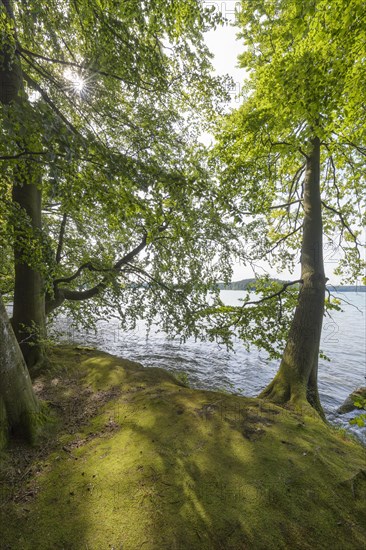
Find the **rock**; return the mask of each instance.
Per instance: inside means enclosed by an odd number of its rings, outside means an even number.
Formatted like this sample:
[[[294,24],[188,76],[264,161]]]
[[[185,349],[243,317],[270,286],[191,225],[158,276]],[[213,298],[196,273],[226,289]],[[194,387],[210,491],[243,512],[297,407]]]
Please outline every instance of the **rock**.
[[[337,413],[340,414],[344,414],[352,411],[357,409],[359,408],[354,405],[354,403],[359,397],[366,399],[366,387],[360,387],[349,395],[342,405],[337,409]]]

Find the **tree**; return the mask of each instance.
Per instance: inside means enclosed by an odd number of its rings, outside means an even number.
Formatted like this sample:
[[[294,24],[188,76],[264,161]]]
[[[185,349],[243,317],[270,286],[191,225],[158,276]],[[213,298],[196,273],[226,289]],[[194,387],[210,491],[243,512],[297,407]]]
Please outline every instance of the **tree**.
[[[142,315],[152,319],[158,310],[164,327],[181,333],[194,331],[190,313],[194,302],[202,302],[213,279],[230,271],[227,252],[236,239],[228,234],[219,205],[214,205],[214,188],[205,165],[203,148],[198,143],[198,135],[212,120],[213,107],[225,94],[219,81],[211,76],[210,56],[203,42],[203,30],[215,24],[215,17],[195,0],[164,2],[117,2],[112,1],[38,2],[1,0],[0,5],[2,39],[1,96],[1,120],[4,131],[1,138],[2,186],[8,202],[2,220],[3,247],[8,250],[7,240],[12,240],[15,257],[15,273],[13,325],[30,370],[42,361],[42,344],[45,334],[45,316],[61,306],[69,305],[79,320],[88,321],[87,312],[101,306],[118,310],[125,325]],[[8,271],[3,278],[4,291],[8,290],[11,275]]]
[[[14,252],[16,267],[15,271],[13,324],[17,337],[21,340],[21,323],[28,326],[34,323],[38,328],[41,335],[44,331],[45,324],[44,311],[44,296],[42,292],[42,279],[40,271],[34,268],[26,260],[26,248],[23,238],[18,238],[15,243]],[[21,68],[15,56],[16,44],[16,37],[14,25],[14,16],[10,1],[4,0],[1,7],[2,23],[2,34],[1,55],[3,62],[0,68],[0,102],[7,112],[9,122],[11,125],[11,112],[8,107],[19,113],[24,99],[24,88]],[[39,187],[39,180],[36,168],[28,163],[22,166],[18,165],[13,172],[13,201],[27,216],[31,230],[35,232],[41,232],[41,195]],[[22,347],[28,362],[31,366],[35,361],[35,354],[37,354],[37,346],[31,346],[28,340]],[[28,150],[27,137],[22,133],[15,138],[18,147]]]
[[[218,136],[219,142],[214,154],[220,157],[220,175],[224,191],[232,202],[232,210],[238,217],[241,211],[249,211],[253,236],[253,249],[248,252],[253,262],[265,258],[280,267],[294,265],[297,250],[301,250],[301,274],[299,294],[278,373],[260,396],[281,404],[291,403],[297,406],[312,406],[322,415],[317,386],[319,347],[324,311],[326,281],[323,254],[323,237],[341,253],[338,272],[344,276],[344,281],[352,282],[360,276],[365,265],[360,254],[360,228],[365,219],[365,197],[361,190],[365,179],[365,93],[361,84],[364,41],[365,5],[358,0],[329,2],[318,0],[304,3],[296,0],[258,0],[242,3],[240,23],[245,50],[240,59],[250,74],[242,106],[223,120]],[[289,289],[285,284],[273,297],[277,298]],[[261,338],[266,338],[262,326]],[[271,297],[268,291],[265,300]]]
[[[34,393],[28,370],[6,312],[0,295],[0,449],[5,446],[10,434],[15,434],[33,443],[37,436],[39,428],[42,422],[44,412]]]

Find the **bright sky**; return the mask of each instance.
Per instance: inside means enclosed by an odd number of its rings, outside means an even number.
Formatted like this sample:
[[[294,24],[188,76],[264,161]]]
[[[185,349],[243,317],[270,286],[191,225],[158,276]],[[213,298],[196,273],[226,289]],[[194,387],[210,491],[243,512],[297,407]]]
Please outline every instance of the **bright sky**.
[[[217,74],[223,75],[228,74],[234,79],[235,88],[232,92],[232,98],[231,105],[234,109],[240,104],[240,100],[236,96],[241,90],[242,84],[245,78],[246,70],[238,68],[237,56],[243,51],[243,46],[236,37],[238,29],[232,25],[228,24],[213,31],[206,33],[206,42],[209,48],[214,55],[213,64]],[[340,284],[340,278],[334,275],[333,271],[337,264],[337,259],[334,253],[331,249],[326,249],[324,254],[325,262],[326,276],[330,279],[329,284]],[[214,6],[225,15],[232,24],[235,20],[234,9],[235,4],[239,5],[239,3],[231,0],[224,2],[205,2],[209,5]],[[288,280],[300,279],[300,264],[297,267],[293,275],[288,271],[277,273],[263,262],[258,270],[258,274],[264,274],[263,268],[275,277]],[[253,277],[253,273],[252,268],[238,264],[234,266],[233,281]],[[211,141],[210,136],[205,136],[205,141]]]
[[[236,37],[238,29],[229,25],[224,26],[212,31],[206,33],[206,43],[210,50],[215,56],[213,62],[216,72],[221,75],[229,74],[234,79],[234,89],[230,92],[232,99],[232,107],[234,108],[239,105],[240,99],[237,97],[240,92],[246,75],[246,71],[238,66],[237,56],[243,51],[243,47],[241,43]]]

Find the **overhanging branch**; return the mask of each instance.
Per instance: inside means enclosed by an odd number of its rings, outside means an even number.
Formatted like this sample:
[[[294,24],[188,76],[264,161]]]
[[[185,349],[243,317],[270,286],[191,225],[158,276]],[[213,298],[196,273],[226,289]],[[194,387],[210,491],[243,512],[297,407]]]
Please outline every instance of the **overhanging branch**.
[[[54,285],[58,286],[61,283],[69,283],[73,281],[80,276],[82,272],[86,269],[93,272],[108,273],[119,272],[122,266],[126,265],[138,255],[147,245],[147,235],[145,235],[142,240],[140,244],[118,261],[110,268],[98,268],[94,266],[92,262],[87,262],[80,266],[74,274],[68,277],[59,278],[54,281]]]
[[[248,301],[244,303],[241,307],[241,309],[242,309],[248,305],[256,305],[272,299],[279,296],[290,286],[292,286],[296,284],[302,284],[304,280],[300,279],[298,280],[293,281],[285,283],[284,283],[281,289],[275,293],[274,293],[259,300],[255,301]]]
[[[129,264],[129,268],[133,271],[134,271],[138,274],[140,274],[156,284],[165,290],[170,292],[174,292],[174,289],[171,288],[166,285],[162,282],[156,279],[149,274],[144,270],[133,265]]]
[[[69,277],[59,278],[54,281],[54,296],[46,300],[46,313],[49,313],[61,305],[65,300],[78,301],[86,300],[94,297],[102,291],[106,289],[112,277],[117,275],[122,272],[122,267],[127,266],[131,269],[130,263],[148,244],[148,235],[145,234],[139,245],[114,264],[112,268],[100,269],[93,266],[91,262],[86,263],[79,267],[75,273]],[[62,283],[69,283],[76,279],[85,269],[92,271],[106,273],[103,280],[90,289],[80,291],[58,286]],[[164,224],[158,228],[159,234],[168,228],[168,224]],[[164,283],[160,283],[162,287]],[[172,290],[167,287],[166,289]]]
[[[360,258],[360,252],[357,246],[361,246],[361,243],[358,242],[356,235],[355,235],[350,227],[345,220],[341,212],[332,207],[328,205],[323,201],[321,201],[323,207],[333,212],[338,215],[344,228],[349,232],[353,239],[355,243],[358,254]]]
[[[24,156],[32,156],[45,155],[49,154],[45,151],[40,151],[36,152],[30,151],[24,151],[14,155],[10,155],[0,156],[0,161],[3,160],[16,160]]]
[[[243,304],[240,308],[241,312],[235,323],[236,326],[240,321],[242,317],[245,307],[249,305],[257,305],[275,298],[279,298],[280,304],[280,316],[282,316],[282,308],[281,295],[285,292],[287,288],[296,284],[303,284],[303,279],[298,280],[289,282],[283,284],[282,288],[278,291],[257,301],[248,301]]]
[[[262,256],[263,257],[264,257],[271,253],[283,242],[303,228],[303,224],[302,224],[296,228],[292,231],[277,241],[275,245]]]
[[[300,203],[303,201],[300,199],[293,201],[282,204],[276,205],[269,207],[268,206],[268,210],[275,210],[284,208],[288,208],[293,205],[299,203]],[[237,211],[241,213],[241,215],[249,215],[253,216],[259,214],[263,214],[263,212],[251,212],[247,211],[241,212],[239,210]]]

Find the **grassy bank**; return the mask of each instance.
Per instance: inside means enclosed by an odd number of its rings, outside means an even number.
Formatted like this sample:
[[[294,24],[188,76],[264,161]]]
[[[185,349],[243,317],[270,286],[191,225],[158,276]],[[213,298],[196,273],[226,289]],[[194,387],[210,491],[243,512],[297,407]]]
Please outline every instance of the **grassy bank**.
[[[64,347],[55,349],[51,356],[51,370],[36,381],[35,386],[38,394],[49,402],[55,422],[43,446],[28,450],[15,442],[2,458],[0,516],[2,549],[78,549],[101,550],[200,549],[204,550],[281,549],[363,548],[366,544],[366,475],[365,448],[341,432],[323,424],[314,417],[302,416],[258,400],[187,388],[166,371],[150,368],[91,350]]]

